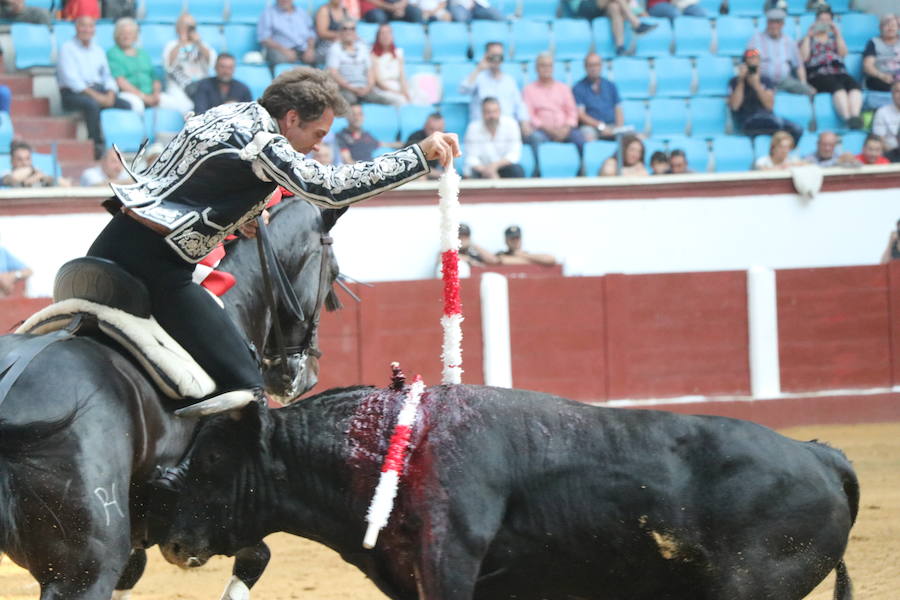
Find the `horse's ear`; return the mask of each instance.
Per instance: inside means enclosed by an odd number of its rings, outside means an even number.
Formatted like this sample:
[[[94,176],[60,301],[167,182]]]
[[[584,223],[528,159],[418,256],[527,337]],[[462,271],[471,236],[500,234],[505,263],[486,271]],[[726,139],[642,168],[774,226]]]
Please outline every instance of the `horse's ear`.
[[[336,223],[339,217],[343,215],[347,211],[349,207],[346,206],[339,209],[322,209],[321,212],[325,231],[330,231]]]

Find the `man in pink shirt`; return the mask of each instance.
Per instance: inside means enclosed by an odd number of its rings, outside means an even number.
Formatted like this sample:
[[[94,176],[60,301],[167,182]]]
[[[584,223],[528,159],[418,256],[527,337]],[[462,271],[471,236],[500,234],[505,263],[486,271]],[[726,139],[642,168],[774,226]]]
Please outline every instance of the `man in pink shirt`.
[[[527,141],[535,146],[546,141],[563,142],[571,142],[577,145],[580,152],[585,140],[584,136],[578,127],[578,114],[573,94],[568,86],[553,78],[553,59],[551,53],[545,52],[538,55],[536,62],[538,80],[527,85],[523,91],[523,99],[528,111],[533,132]]]

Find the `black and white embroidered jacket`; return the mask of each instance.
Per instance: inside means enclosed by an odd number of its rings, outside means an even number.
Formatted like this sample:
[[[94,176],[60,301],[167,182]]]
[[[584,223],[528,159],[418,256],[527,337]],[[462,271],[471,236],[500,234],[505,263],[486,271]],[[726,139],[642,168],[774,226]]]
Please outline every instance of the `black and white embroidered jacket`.
[[[251,102],[221,105],[188,120],[182,130],[166,147],[155,163],[144,173],[136,175],[137,183],[124,185],[112,184],[113,193],[123,205],[144,218],[169,230],[166,240],[181,258],[196,263],[242,224],[258,216],[264,208],[270,194],[280,185],[302,198],[327,208],[346,206],[400,185],[428,172],[429,168],[418,144],[380,156],[373,161],[339,166],[323,165],[296,152],[279,132],[278,124],[260,104]]]

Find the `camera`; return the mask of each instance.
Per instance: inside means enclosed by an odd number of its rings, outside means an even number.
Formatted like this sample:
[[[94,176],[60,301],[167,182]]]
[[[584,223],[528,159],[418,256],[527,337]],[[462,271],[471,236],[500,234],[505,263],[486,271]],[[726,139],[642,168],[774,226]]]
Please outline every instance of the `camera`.
[[[748,74],[752,75],[757,73],[758,69],[758,65],[751,65],[747,64],[747,70]]]
[[[193,33],[197,30],[196,25],[189,25],[187,28],[187,32],[189,33]]]
[[[815,24],[813,28],[814,32],[818,33],[822,33],[827,32],[830,28],[828,24],[819,22]]]

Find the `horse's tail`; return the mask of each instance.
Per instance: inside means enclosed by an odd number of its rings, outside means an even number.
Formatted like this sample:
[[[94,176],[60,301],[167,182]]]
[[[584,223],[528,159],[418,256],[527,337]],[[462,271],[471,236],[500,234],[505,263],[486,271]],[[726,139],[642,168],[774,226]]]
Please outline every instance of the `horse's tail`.
[[[0,552],[18,545],[17,511],[17,500],[15,490],[17,471],[15,467],[44,452],[53,436],[71,425],[77,415],[77,409],[61,418],[53,421],[46,421],[23,424],[12,424],[0,419]]]

